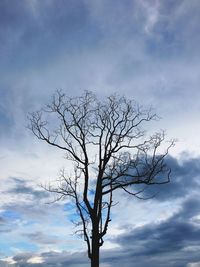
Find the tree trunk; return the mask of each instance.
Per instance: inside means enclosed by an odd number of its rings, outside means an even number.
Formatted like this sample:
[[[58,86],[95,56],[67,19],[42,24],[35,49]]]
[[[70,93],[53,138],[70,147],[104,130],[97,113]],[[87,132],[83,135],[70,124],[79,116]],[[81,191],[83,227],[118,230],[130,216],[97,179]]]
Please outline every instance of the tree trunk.
[[[99,226],[93,227],[92,236],[92,248],[91,263],[91,267],[99,267],[99,254],[100,250],[99,241],[99,234],[98,227]]]

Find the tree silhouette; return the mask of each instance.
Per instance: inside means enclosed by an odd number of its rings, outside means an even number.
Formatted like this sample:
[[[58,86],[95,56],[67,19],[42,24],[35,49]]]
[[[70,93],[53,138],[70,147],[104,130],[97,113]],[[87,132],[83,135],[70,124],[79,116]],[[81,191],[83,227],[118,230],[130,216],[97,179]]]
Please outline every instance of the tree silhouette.
[[[55,147],[64,151],[67,159],[73,162],[73,174],[67,175],[64,170],[61,173],[59,183],[55,186],[50,186],[46,189],[51,192],[58,194],[58,200],[68,197],[72,200],[75,205],[78,216],[80,220],[76,223],[81,228],[77,231],[83,236],[87,244],[88,257],[91,261],[91,267],[99,267],[99,256],[100,248],[103,244],[111,218],[111,209],[115,203],[113,203],[113,194],[118,190],[122,190],[126,193],[138,198],[144,198],[143,192],[146,186],[168,183],[170,178],[170,168],[165,164],[165,159],[171,146],[173,146],[174,142],[170,142],[164,152],[159,152],[165,138],[164,132],[158,132],[148,137],[146,133],[142,127],[149,122],[157,118],[155,114],[150,110],[146,110],[133,101],[116,95],[112,95],[103,100],[98,100],[93,93],[86,91],[82,96],[78,97],[69,98],[61,91],[57,91],[53,97],[52,102],[43,109],[37,112],[32,113],[29,118],[30,122],[29,127],[36,137]]]

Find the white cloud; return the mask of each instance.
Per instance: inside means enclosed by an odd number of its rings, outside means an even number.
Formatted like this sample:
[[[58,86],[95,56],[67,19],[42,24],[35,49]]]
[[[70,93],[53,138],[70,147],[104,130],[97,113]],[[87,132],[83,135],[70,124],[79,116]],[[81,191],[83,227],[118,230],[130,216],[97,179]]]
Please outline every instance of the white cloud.
[[[16,264],[16,260],[15,262],[12,257],[5,257],[7,258],[3,258],[3,261],[9,264],[9,265],[13,265]]]
[[[141,0],[141,4],[146,12],[146,21],[144,27],[145,32],[149,34],[151,34],[151,32],[154,26],[157,22],[159,18],[159,13],[160,1],[158,0],[150,0],[152,1],[145,0]]]
[[[36,256],[29,258],[27,261],[27,263],[37,264],[38,263],[43,263],[44,261],[42,257],[40,256]]]

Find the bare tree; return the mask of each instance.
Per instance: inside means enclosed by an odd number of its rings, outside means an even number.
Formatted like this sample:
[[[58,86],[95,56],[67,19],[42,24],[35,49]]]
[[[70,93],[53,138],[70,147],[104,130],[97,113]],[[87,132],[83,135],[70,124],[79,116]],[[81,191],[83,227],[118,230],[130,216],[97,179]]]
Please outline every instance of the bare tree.
[[[51,103],[45,109],[31,114],[29,127],[36,137],[59,149],[64,151],[67,159],[73,162],[74,169],[72,175],[68,176],[62,171],[59,184],[45,188],[50,191],[58,194],[58,200],[67,197],[71,198],[76,208],[80,221],[76,223],[81,227],[80,232],[87,244],[88,257],[91,261],[91,267],[99,267],[99,256],[100,248],[103,244],[111,217],[111,209],[115,203],[113,203],[113,195],[117,190],[121,190],[133,196],[140,198],[144,197],[143,192],[145,187],[151,185],[168,183],[170,178],[170,170],[165,163],[165,159],[171,146],[173,146],[174,142],[170,142],[164,152],[160,153],[160,149],[165,137],[164,132],[158,132],[148,137],[142,127],[149,122],[156,119],[156,115],[150,110],[145,110],[132,100],[114,95],[108,97],[104,100],[98,101],[96,97],[93,93],[87,91],[80,97],[69,98],[61,91],[57,91],[53,98]],[[50,118],[55,115],[52,125]],[[43,118],[45,114],[48,119]],[[137,190],[134,193],[135,186]]]

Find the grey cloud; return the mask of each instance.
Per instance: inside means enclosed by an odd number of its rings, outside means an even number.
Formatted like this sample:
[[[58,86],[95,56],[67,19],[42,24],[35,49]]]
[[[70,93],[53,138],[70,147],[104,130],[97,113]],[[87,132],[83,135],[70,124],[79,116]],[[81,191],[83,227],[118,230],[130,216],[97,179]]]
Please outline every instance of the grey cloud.
[[[170,42],[178,43],[176,53],[180,52],[180,46],[184,45],[187,38],[179,37],[186,32],[192,32],[193,36],[197,29],[193,26],[198,24],[198,19],[197,12],[199,5],[196,1],[192,1],[189,6],[186,1],[172,1],[168,4],[160,1],[160,6],[158,10],[159,15],[152,31],[153,35],[148,36],[144,32],[144,28],[147,18],[147,14],[146,9],[141,1],[127,1],[123,2],[115,1],[97,3],[96,1],[79,1],[78,3],[73,1],[60,1],[59,4],[55,1],[33,1],[22,1],[14,3],[12,7],[4,0],[1,3],[1,38],[5,44],[3,49],[10,50],[3,53],[10,68],[18,66],[21,69],[28,68],[27,61],[31,62],[30,66],[40,66],[49,63],[49,57],[53,62],[63,51],[74,51],[79,52],[81,48],[87,50],[96,45],[97,50],[104,42],[104,47],[109,48],[111,45],[119,48],[126,39],[126,43],[132,41],[132,45],[136,42],[142,43],[143,47],[149,49],[149,55],[155,55],[159,52],[159,56],[165,53],[168,58],[171,52],[174,56],[173,47]],[[196,14],[193,18],[196,23],[187,23],[192,14]],[[185,8],[186,12],[179,12]],[[190,28],[185,31],[186,26]],[[163,51],[164,47],[168,52]],[[109,49],[111,53],[114,49]]]
[[[10,200],[1,204],[2,213],[0,213],[1,217],[0,224],[0,231],[5,232],[12,231],[21,230],[21,225],[24,225],[27,230],[23,230],[21,234],[29,239],[33,239],[34,242],[43,244],[52,243],[57,243],[62,242],[59,238],[49,235],[49,237],[46,235],[36,231],[35,233],[30,234],[31,226],[29,228],[29,224],[36,224],[41,225],[41,228],[47,225],[55,223],[56,220],[59,221],[59,216],[61,216],[63,221],[62,220],[63,225],[67,223],[65,212],[63,210],[63,203],[54,202],[50,204],[46,204],[54,200],[50,193],[47,192],[43,189],[38,189],[36,185],[30,183],[30,181],[26,181],[20,178],[13,178],[8,179],[11,186],[8,190],[3,192],[3,194],[8,195]],[[58,219],[54,214],[59,214]]]
[[[39,232],[32,233],[22,234],[26,237],[30,239],[30,241],[38,244],[56,244],[64,241],[62,240],[56,236],[50,235],[45,234],[45,233],[41,232],[37,231]],[[45,232],[45,230],[43,231]]]
[[[13,231],[11,228],[9,229],[0,229],[0,233],[2,234],[5,233],[9,233]]]
[[[0,267],[7,267],[12,266],[6,262],[7,261],[0,260]]]
[[[4,212],[3,214],[2,221],[0,221],[0,226],[5,227],[1,230],[12,231],[17,228],[16,219],[22,221],[25,219],[36,221],[45,220],[48,216],[48,211],[46,202],[49,200],[49,193],[42,189],[38,189],[36,185],[30,185],[30,180],[29,182],[21,178],[13,177],[7,180],[12,187],[1,193],[11,197],[15,199],[1,205],[1,207],[6,214],[8,211],[8,215],[5,219]],[[51,209],[55,208],[56,204],[51,206]],[[12,227],[15,223],[16,227]]]
[[[27,262],[30,258],[37,255],[29,254],[31,253],[26,253],[20,254],[12,258],[18,263],[15,264],[19,267],[23,267],[27,266],[30,267],[34,266],[43,267],[47,266],[50,267],[62,267],[66,266],[75,267],[87,267],[89,263],[87,259],[87,254],[85,253],[69,253],[64,251],[62,252],[57,252],[49,251],[51,252],[41,253],[40,257],[41,257],[44,262],[42,263],[36,264],[32,264]]]
[[[9,92],[9,98],[13,100],[9,107],[10,110],[17,109],[9,116],[3,109],[1,117],[7,128],[2,127],[2,131],[6,133],[16,130],[13,126],[25,124],[25,113],[43,100],[57,87],[70,88],[72,94],[79,88],[95,88],[105,92],[109,90],[126,89],[126,93],[139,97],[143,101],[148,99],[152,105],[157,100],[156,106],[166,107],[169,115],[169,105],[167,99],[173,104],[175,99],[177,106],[177,99],[183,98],[192,101],[197,95],[198,90],[194,89],[194,94],[189,92],[190,97],[186,98],[186,83],[190,83],[194,76],[193,67],[188,66],[188,62],[176,61],[178,52],[185,49],[179,47],[184,45],[187,41],[188,45],[192,42],[197,49],[190,49],[185,56],[189,56],[198,49],[198,33],[195,25],[199,25],[198,16],[193,14],[198,12],[198,1],[191,0],[188,8],[187,1],[169,1],[169,5],[160,0],[159,16],[150,35],[144,33],[144,28],[147,15],[142,1],[103,1],[99,3],[95,1],[59,1],[59,5],[56,1],[22,1],[14,3],[11,7],[6,0],[1,1],[2,38],[6,44],[6,52],[2,50],[2,75],[0,91]],[[174,53],[172,46],[165,36],[167,30],[178,39],[180,44]],[[187,25],[190,25],[188,31],[192,30],[193,36],[185,41],[183,37],[178,37],[184,32]],[[181,93],[174,99],[174,91]],[[19,126],[19,139],[23,136]],[[159,94],[160,86],[163,89],[163,82],[165,89]],[[169,60],[171,53],[173,57],[173,63]],[[179,81],[175,87],[173,79]],[[188,74],[192,70],[192,79]],[[12,79],[8,76],[8,72],[12,74]],[[177,24],[175,20],[183,21]],[[198,72],[198,65],[194,72]],[[166,60],[161,60],[162,55]],[[184,71],[188,75],[182,75]],[[178,12],[185,9],[185,12]],[[181,73],[181,78],[177,77]],[[178,84],[182,81],[183,85]]]
[[[156,56],[164,58],[177,57],[175,58],[186,56],[188,52],[194,55],[198,53],[196,43],[199,38],[197,34],[199,21],[199,17],[198,15],[200,7],[199,2],[195,0],[190,1],[190,3],[187,1],[173,1],[159,1],[157,18],[151,30],[151,34],[147,38],[146,46],[149,51],[149,55],[154,57]]]
[[[200,245],[199,239],[200,237],[200,225],[193,224],[190,220],[193,216],[197,215],[200,211],[200,202],[193,199],[188,199],[184,204],[181,210],[167,220],[152,225],[148,225],[134,229],[128,233],[118,238],[118,242],[123,246],[126,242],[126,246],[132,248],[136,247],[137,248],[134,253],[136,255],[154,255],[164,253],[169,253],[175,251],[180,250],[186,246],[193,245]],[[188,210],[190,211],[188,214]]]
[[[22,194],[29,195],[33,198],[38,200],[47,198],[49,197],[49,193],[43,189],[37,190],[39,189],[36,189],[32,186],[28,185],[27,181],[23,179],[13,177],[11,178],[10,178],[13,183],[12,182],[13,186],[9,191],[8,189],[7,193],[12,194]]]
[[[145,266],[144,263],[148,261],[151,266],[185,266],[194,260],[199,261],[200,258],[197,247],[200,247],[200,226],[191,221],[192,217],[200,213],[200,202],[195,198],[185,201],[180,211],[165,221],[161,221],[160,223],[149,225],[134,229],[116,239],[121,246],[122,250],[125,254],[119,261],[123,262],[123,258],[126,260],[126,255],[128,252],[130,261],[134,260],[134,259],[140,262],[137,266]]]
[[[0,233],[4,234],[2,233],[8,233],[13,231],[13,229],[11,225],[10,224],[9,220],[8,220],[2,216],[0,216]]]
[[[145,196],[151,196],[155,195],[154,199],[158,201],[171,201],[180,198],[184,198],[187,196],[199,191],[200,187],[200,158],[190,158],[190,157],[179,160],[171,156],[166,159],[166,163],[171,169],[171,178],[170,183],[163,185],[155,185],[147,188],[145,192]]]
[[[13,257],[13,260],[17,262],[18,265],[19,263],[19,266],[26,266],[24,265],[23,265],[26,261],[27,265],[28,266],[29,266],[27,262],[32,256],[32,254],[30,253],[19,253],[19,254]]]
[[[6,221],[3,217],[0,217],[0,225],[4,224]]]
[[[54,265],[58,264],[58,258],[59,256],[61,266],[63,265],[68,266],[72,265],[77,266],[88,266],[88,262],[87,255],[84,251],[84,253],[72,253],[72,254],[65,252],[60,253],[52,252],[48,252],[50,253],[45,253],[41,254],[41,255],[47,264],[48,267],[48,265],[53,267]]]
[[[17,203],[12,203],[6,204],[2,206],[4,210],[12,212],[16,212],[18,213],[20,218],[22,219],[26,219],[36,222],[34,221],[40,222],[42,219],[43,223],[47,218],[49,214],[49,210],[48,212],[47,207],[44,203],[44,205],[37,203],[37,204],[34,202],[28,203],[24,202],[21,202]]]
[[[63,47],[73,50],[75,46],[79,47],[80,40],[87,39],[88,32],[85,31],[86,26],[90,28],[87,21],[87,11],[84,4],[82,2],[66,1],[61,1],[58,3],[54,1],[27,1],[23,0],[15,3],[11,6],[7,1],[3,0],[1,3],[1,24],[0,31],[2,59],[7,63],[6,67],[12,68],[17,66],[23,69],[27,68],[27,61],[31,61],[31,66],[35,66],[49,62],[49,53],[51,53],[51,61],[55,55],[58,56],[63,51]]]

